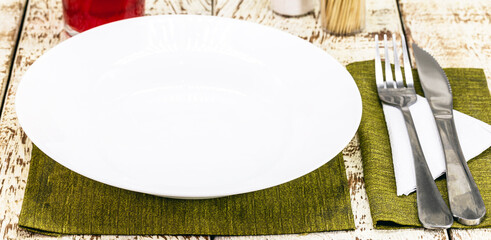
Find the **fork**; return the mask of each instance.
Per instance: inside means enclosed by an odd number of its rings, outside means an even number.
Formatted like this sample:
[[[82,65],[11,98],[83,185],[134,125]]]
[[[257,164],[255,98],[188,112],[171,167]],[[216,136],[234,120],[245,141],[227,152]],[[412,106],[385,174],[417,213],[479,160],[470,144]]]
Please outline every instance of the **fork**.
[[[376,47],[375,70],[377,89],[379,98],[384,103],[396,107],[401,110],[403,115],[410,140],[415,169],[417,197],[418,217],[424,228],[435,229],[445,229],[450,227],[453,222],[453,217],[448,207],[442,197],[434,181],[426,162],[418,137],[411,114],[409,107],[417,101],[417,96],[414,89],[411,67],[409,61],[404,36],[401,35],[402,41],[402,48],[405,72],[406,87],[404,83],[399,63],[397,51],[396,47],[395,34],[392,35],[392,42],[394,55],[395,81],[394,81],[392,73],[387,44],[387,35],[384,33],[385,67],[385,82],[384,79],[379,49],[378,35],[375,36]]]

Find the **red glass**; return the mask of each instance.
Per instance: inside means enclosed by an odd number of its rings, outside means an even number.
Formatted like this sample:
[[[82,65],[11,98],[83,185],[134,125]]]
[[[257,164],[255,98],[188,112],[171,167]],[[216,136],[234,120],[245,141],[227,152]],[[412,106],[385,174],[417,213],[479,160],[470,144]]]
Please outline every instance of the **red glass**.
[[[123,19],[141,16],[144,16],[145,0],[63,0],[63,11],[65,22],[65,26],[69,34],[73,35],[103,24]]]

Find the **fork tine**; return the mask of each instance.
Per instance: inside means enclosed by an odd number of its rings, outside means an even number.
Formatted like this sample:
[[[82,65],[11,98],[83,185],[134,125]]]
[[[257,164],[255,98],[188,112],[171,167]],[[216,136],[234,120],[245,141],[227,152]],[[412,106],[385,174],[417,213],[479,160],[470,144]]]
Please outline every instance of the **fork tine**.
[[[406,84],[408,88],[413,88],[413,83],[412,68],[410,64],[408,56],[408,52],[404,35],[402,33],[401,37],[402,45],[402,49],[404,65],[404,72],[405,76]]]
[[[394,32],[392,35],[392,41],[394,57],[394,64],[395,74],[396,84],[397,88],[403,88],[404,86],[404,84],[401,70],[399,60],[397,49],[396,40],[396,36]]]
[[[384,34],[384,41],[385,59],[385,77],[387,88],[396,88],[395,83],[392,76],[392,72],[390,62],[390,57],[388,53],[387,40],[387,36],[388,35]]]
[[[386,87],[385,86],[383,78],[383,73],[380,55],[379,48],[379,46],[378,35],[375,35],[375,48],[376,52],[375,59],[375,74],[377,87],[382,88]]]

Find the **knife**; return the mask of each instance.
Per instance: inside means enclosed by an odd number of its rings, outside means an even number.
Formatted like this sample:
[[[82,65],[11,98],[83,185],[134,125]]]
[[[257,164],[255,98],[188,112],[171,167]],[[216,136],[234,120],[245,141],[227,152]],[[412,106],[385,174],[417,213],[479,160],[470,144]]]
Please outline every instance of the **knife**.
[[[453,117],[453,102],[451,89],[446,75],[443,70],[433,57],[415,44],[412,44],[419,77],[425,96],[428,101],[434,117],[440,136],[444,152],[446,163],[446,174],[448,193],[450,208],[454,217],[459,222],[465,225],[478,225],[482,220],[486,212],[483,200],[464,158],[458,138]]]

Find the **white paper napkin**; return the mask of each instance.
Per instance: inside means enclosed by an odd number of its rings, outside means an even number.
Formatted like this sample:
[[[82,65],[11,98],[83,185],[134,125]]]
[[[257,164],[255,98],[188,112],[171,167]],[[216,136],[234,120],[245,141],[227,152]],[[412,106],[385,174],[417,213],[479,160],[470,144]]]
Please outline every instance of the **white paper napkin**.
[[[416,185],[414,169],[414,164],[409,139],[402,114],[400,110],[394,107],[383,104],[383,109],[388,129],[393,160],[397,191],[397,195],[407,195],[416,190]],[[440,138],[433,115],[426,99],[422,97],[418,96],[418,101],[413,105],[409,107],[414,121],[419,139],[427,162],[434,179],[442,175],[446,170],[443,150]],[[462,113],[454,110],[454,116],[457,132],[465,159],[468,161],[478,155],[491,146],[491,126],[479,120]]]

